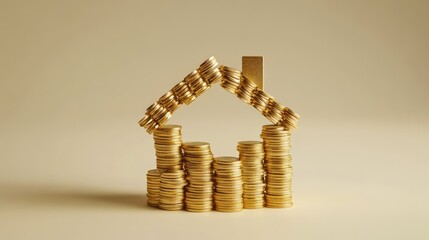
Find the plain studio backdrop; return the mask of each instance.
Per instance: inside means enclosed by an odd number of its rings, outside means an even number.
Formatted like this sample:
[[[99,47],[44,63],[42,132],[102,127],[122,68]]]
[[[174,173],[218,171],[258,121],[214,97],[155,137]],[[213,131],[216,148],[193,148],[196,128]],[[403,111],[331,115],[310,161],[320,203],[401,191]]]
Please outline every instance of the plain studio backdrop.
[[[271,239],[428,239],[429,121],[429,1],[138,1],[3,1],[0,7],[0,239]],[[229,214],[215,212],[199,214],[163,211],[146,207],[146,172],[156,166],[152,137],[136,124],[147,107],[213,54],[221,64],[241,69],[242,55],[259,55],[265,58],[265,91],[302,116],[298,129],[292,133],[293,179],[294,208],[289,209],[261,209]],[[237,156],[236,143],[241,140],[260,140],[261,125],[270,123],[254,109],[216,85],[188,106],[182,106],[168,122],[183,125],[183,141],[209,141],[215,156]]]

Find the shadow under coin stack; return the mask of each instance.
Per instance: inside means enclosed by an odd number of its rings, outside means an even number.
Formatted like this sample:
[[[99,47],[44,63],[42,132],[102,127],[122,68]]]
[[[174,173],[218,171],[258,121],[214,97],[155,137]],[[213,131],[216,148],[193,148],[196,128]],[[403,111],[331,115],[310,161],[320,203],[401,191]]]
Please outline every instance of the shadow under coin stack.
[[[237,149],[239,152],[239,158],[241,162],[242,166],[243,192],[243,200],[245,209],[255,209],[264,207],[264,188],[265,190],[264,176],[265,172],[263,163],[264,157],[264,147],[262,142],[258,141],[242,141],[238,143]]]
[[[160,184],[159,208],[172,211],[177,210],[182,210],[184,206],[184,188],[186,184],[185,176],[185,172],[182,170],[169,170],[161,173]]]
[[[290,133],[283,126],[273,125],[264,125],[263,127],[261,136],[264,143],[265,153],[266,181],[266,207],[273,208],[285,208],[292,207],[293,204],[292,199],[292,171],[290,149]]]
[[[212,169],[213,155],[211,151],[209,143],[203,142],[188,142],[183,144],[185,167],[187,173],[186,178],[188,182],[185,195],[185,210],[193,212],[207,212],[213,210],[213,171]]]
[[[147,204],[150,206],[154,207],[158,207],[159,201],[160,182],[161,172],[157,169],[152,169],[147,172]]]
[[[182,149],[181,147],[182,143],[181,130],[181,126],[177,125],[165,125],[159,127],[155,130],[153,135],[155,144],[156,155],[157,165],[157,169],[162,170],[176,170],[183,169],[182,156]]]
[[[239,159],[234,157],[218,157],[214,159],[215,183],[215,191],[214,195],[215,205],[215,210],[223,212],[237,212],[243,210],[243,185],[241,167],[241,163]]]

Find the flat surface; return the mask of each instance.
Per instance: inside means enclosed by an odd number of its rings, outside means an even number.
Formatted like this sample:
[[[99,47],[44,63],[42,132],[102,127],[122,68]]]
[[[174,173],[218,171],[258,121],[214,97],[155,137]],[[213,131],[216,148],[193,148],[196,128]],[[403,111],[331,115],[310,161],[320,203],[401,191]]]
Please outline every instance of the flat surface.
[[[97,127],[77,130],[59,129],[54,133],[33,132],[19,133],[12,131],[2,135],[3,157],[15,158],[13,162],[8,160],[2,169],[0,191],[0,219],[2,227],[1,236],[5,239],[115,239],[121,238],[167,239],[185,236],[189,239],[201,239],[237,238],[258,239],[265,237],[272,239],[292,238],[297,239],[361,239],[365,238],[380,239],[426,239],[429,235],[427,224],[429,194],[427,190],[429,163],[422,156],[426,156],[429,133],[429,125],[379,124],[345,123],[320,125],[302,124],[301,129],[293,137],[294,177],[294,198],[295,206],[291,209],[273,209],[245,210],[239,213],[228,214],[216,212],[198,214],[186,212],[169,212],[147,207],[145,203],[145,172],[154,165],[153,152],[148,139],[147,147],[138,140],[143,133],[133,125],[110,127],[108,133]],[[228,150],[220,140],[212,142],[214,154],[221,155]],[[185,127],[184,134],[199,136]],[[223,134],[222,139],[229,143],[229,134]],[[237,135],[245,135],[239,131],[235,131]],[[251,126],[242,126],[241,131]]]
[[[137,1],[5,1],[0,6],[0,220],[0,240],[144,239],[217,239],[429,239],[428,219],[429,145],[429,3],[424,1],[241,1]],[[232,214],[215,212],[200,214],[184,212],[168,212],[145,207],[146,172],[155,167],[153,140],[137,124],[146,108],[212,54],[225,66],[240,68],[242,55],[264,56],[265,90],[279,101],[300,114],[302,119],[292,137],[294,208],[248,210]],[[257,112],[217,85],[213,87],[190,105],[181,107],[168,122],[183,125],[183,141],[209,141],[215,156],[237,156],[236,145],[238,141],[259,139],[262,125],[269,122]]]

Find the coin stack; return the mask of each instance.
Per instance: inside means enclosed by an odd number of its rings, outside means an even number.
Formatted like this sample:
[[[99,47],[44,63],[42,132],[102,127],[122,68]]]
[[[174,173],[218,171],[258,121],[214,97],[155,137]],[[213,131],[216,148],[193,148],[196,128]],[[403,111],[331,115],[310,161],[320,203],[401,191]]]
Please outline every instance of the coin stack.
[[[185,172],[182,170],[169,170],[161,173],[160,184],[159,204],[159,208],[166,210],[179,210],[183,209],[184,205],[184,188],[186,184],[185,176]]]
[[[147,197],[147,204],[150,206],[154,207],[158,207],[159,202],[160,182],[161,172],[157,169],[152,169],[147,172],[147,192],[148,190]]]
[[[220,69],[222,76],[221,85],[224,89],[233,94],[236,94],[238,88],[240,84],[242,75],[240,71],[236,69],[225,66],[221,66]]]
[[[256,86],[257,85],[247,78],[238,70],[225,66],[221,66],[220,70],[222,74],[221,86],[226,90],[234,94],[244,102],[251,105],[265,116],[269,120],[274,124],[281,125],[289,129],[297,127],[297,122],[299,119],[299,115],[293,112],[293,111],[277,102],[274,98]]]
[[[215,205],[215,210],[223,212],[235,212],[243,210],[243,184],[241,167],[241,163],[239,159],[234,157],[218,157],[214,159],[215,183],[215,191],[214,195]]]
[[[182,146],[181,129],[181,125],[165,125],[159,127],[155,130],[153,135],[156,154],[157,169],[163,170],[176,169],[176,170],[183,169],[182,156],[182,151],[181,144]]]
[[[265,125],[263,127],[261,136],[263,140],[265,152],[266,183],[266,192],[265,197],[266,203],[266,207],[275,208],[285,208],[292,207],[293,203],[292,200],[292,171],[290,149],[290,133],[283,126],[273,125]]]
[[[263,163],[264,157],[264,147],[262,142],[258,141],[242,141],[238,143],[237,149],[239,152],[239,158],[241,162],[242,166],[243,192],[243,201],[245,209],[249,209],[264,208],[264,187],[265,189],[264,176],[265,172]]]
[[[215,57],[213,56],[208,59],[202,63],[198,69],[198,71],[206,83],[210,86],[211,84],[219,82],[222,78],[222,75],[219,69],[219,65]]]
[[[189,104],[193,101],[211,86],[211,84],[221,80],[222,76],[219,70],[217,60],[213,57],[211,57],[203,62],[197,70],[195,70],[189,74],[180,82],[147,109],[144,117],[139,122],[140,126],[145,128],[148,133],[152,134],[155,129],[163,125],[182,104]]]
[[[203,142],[188,142],[183,144],[185,167],[187,173],[186,178],[188,182],[185,195],[186,210],[194,212],[204,212],[211,211],[213,207],[213,171],[212,169],[213,155],[211,151],[209,143]]]

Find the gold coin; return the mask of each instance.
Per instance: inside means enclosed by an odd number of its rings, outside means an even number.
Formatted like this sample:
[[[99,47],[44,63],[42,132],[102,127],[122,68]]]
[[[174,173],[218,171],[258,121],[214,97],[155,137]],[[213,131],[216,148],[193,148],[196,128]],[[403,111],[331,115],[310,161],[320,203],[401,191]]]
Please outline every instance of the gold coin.
[[[215,157],[213,167],[215,174],[215,185],[214,198],[215,210],[224,212],[228,212],[241,211],[243,208],[243,200],[242,196],[243,192],[243,182],[241,168],[241,163],[239,159],[235,157]]]
[[[147,172],[147,202],[148,206],[150,206],[157,207],[159,203],[160,181],[161,173],[162,172],[157,169],[152,169]]]
[[[182,145],[184,152],[185,168],[187,172],[186,178],[188,182],[186,189],[185,200],[186,204],[185,209],[192,212],[201,212],[210,211],[213,207],[213,189],[214,185],[213,180],[213,173],[212,168],[213,156],[211,152],[209,143],[203,142],[187,142]]]
[[[243,208],[250,209],[264,208],[264,191],[265,187],[264,178],[265,173],[263,164],[264,158],[264,146],[263,142],[257,141],[242,141],[238,142],[237,149],[239,153],[239,158],[242,164],[243,193]]]

